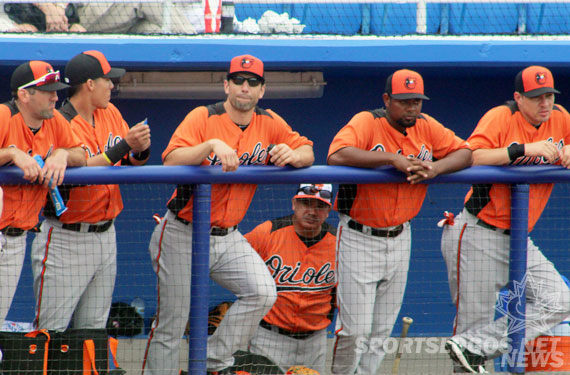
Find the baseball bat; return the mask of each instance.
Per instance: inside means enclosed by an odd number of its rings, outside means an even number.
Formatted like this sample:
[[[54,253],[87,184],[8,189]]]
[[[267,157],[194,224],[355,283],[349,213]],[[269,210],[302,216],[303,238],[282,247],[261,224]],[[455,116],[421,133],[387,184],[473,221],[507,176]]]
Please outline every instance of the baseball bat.
[[[406,338],[407,336],[408,330],[410,326],[413,322],[413,319],[409,317],[403,317],[402,321],[403,323],[402,329],[399,342],[398,341],[398,346],[392,369],[392,374],[398,374],[399,370],[399,366],[402,354],[402,340]]]
[[[59,216],[64,213],[67,209],[64,202],[62,197],[57,187],[56,187],[52,189],[50,187],[49,192],[50,196],[56,210],[56,216]],[[44,165],[44,161],[40,155],[35,155],[34,158],[42,169]]]

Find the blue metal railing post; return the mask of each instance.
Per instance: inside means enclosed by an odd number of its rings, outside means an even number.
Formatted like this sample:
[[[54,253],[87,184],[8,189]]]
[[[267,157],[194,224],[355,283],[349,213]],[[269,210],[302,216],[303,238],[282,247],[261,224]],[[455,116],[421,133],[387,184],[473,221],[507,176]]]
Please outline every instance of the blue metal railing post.
[[[508,288],[510,296],[516,296],[516,298],[508,299],[512,302],[508,304],[508,316],[510,329],[508,333],[511,350],[509,354],[508,371],[515,374],[525,374],[524,356],[525,352],[525,336],[526,326],[525,322],[526,308],[526,280],[525,276],[527,267],[527,249],[528,227],[529,195],[529,184],[513,184],[511,187],[511,228],[509,274],[509,283]]]
[[[192,257],[191,278],[191,295],[190,318],[191,326],[189,334],[188,372],[192,375],[206,375],[207,344],[208,334],[207,330],[208,322],[209,287],[209,261],[211,184],[195,184],[193,188]]]

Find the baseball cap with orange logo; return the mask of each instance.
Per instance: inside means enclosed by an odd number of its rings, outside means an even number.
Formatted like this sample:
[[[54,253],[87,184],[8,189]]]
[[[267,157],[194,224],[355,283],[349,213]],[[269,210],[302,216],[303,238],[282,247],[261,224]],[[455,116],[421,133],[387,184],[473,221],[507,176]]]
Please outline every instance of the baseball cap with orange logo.
[[[251,55],[242,55],[234,57],[231,61],[230,68],[227,75],[233,75],[237,73],[249,73],[253,74],[264,80],[264,66],[263,62],[259,59]]]
[[[387,78],[385,91],[390,97],[399,100],[420,99],[431,100],[424,93],[424,84],[423,79],[419,73],[407,69],[403,69],[395,72]]]
[[[106,78],[112,79],[121,77],[125,74],[126,70],[121,68],[112,68],[103,53],[95,50],[89,50],[81,53],[72,58],[67,64],[65,70],[65,81],[73,86],[81,84],[85,82],[89,79]]]
[[[296,195],[292,198],[312,198],[320,200],[326,203],[331,207],[332,197],[332,184],[308,184],[304,183],[299,185]]]
[[[530,98],[539,96],[546,93],[555,93],[560,94],[560,92],[554,88],[554,80],[552,74],[549,69],[541,66],[531,66],[524,69],[518,73],[515,79],[515,91],[519,92],[520,94]]]
[[[48,62],[34,60],[21,64],[16,68],[11,77],[11,90],[14,91],[27,88],[34,88],[41,91],[49,91],[51,92],[70,87],[60,81],[60,72],[55,70]]]

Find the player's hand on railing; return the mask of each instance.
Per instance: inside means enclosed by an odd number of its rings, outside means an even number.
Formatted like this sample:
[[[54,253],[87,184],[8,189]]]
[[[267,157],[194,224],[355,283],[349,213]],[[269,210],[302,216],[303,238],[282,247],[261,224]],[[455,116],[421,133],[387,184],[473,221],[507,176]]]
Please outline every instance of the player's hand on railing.
[[[151,140],[150,127],[142,121],[131,127],[125,138],[127,143],[131,148],[134,153],[141,152],[148,149],[151,144]]]
[[[222,171],[229,172],[237,170],[239,164],[239,160],[237,156],[236,150],[233,149],[224,142],[218,139],[212,139],[208,142],[212,145],[212,151],[220,160],[222,164]]]
[[[29,155],[21,150],[16,148],[12,148],[12,163],[22,170],[24,174],[24,179],[34,183],[38,178],[42,179],[43,177],[42,170],[34,159]]]
[[[438,173],[434,167],[433,162],[421,160],[408,155],[407,160],[410,164],[406,169],[406,171],[408,174],[407,181],[412,184],[418,183],[422,181],[436,177]]]
[[[562,148],[559,152],[560,164],[564,167],[570,169],[570,145],[567,145]]]
[[[288,165],[297,166],[301,158],[296,151],[290,148],[287,144],[282,143],[273,147],[269,152],[270,157],[270,161],[273,165],[281,167]]]
[[[68,152],[64,149],[59,148],[55,150],[45,161],[45,165],[42,169],[43,175],[43,180],[40,179],[39,182],[43,184],[47,188],[54,188],[63,183],[65,172],[67,166]]]
[[[539,142],[529,143],[525,144],[525,156],[532,157],[543,157],[547,159],[550,164],[554,164],[559,157],[559,153],[557,147],[551,142],[544,140]]]

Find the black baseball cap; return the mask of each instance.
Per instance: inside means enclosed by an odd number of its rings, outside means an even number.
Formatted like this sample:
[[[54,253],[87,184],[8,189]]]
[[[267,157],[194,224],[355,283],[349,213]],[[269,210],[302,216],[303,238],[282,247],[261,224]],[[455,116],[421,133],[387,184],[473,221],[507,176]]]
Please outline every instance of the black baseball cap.
[[[65,82],[72,86],[84,83],[89,79],[106,78],[120,78],[125,74],[126,70],[121,68],[112,68],[106,58],[101,52],[94,50],[89,50],[81,53],[72,58],[67,64],[65,70]]]
[[[554,81],[553,76],[550,70],[541,66],[531,66],[524,69],[518,73],[515,79],[515,91],[519,92],[520,94],[530,98],[539,96],[546,93],[553,93],[560,94],[560,92],[554,88]]]
[[[22,64],[17,67],[12,74],[10,86],[12,91],[18,90],[21,88],[34,88],[38,90],[51,92],[70,87],[60,81],[60,75],[59,71],[55,71],[49,63],[42,61],[33,60]]]

